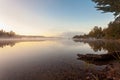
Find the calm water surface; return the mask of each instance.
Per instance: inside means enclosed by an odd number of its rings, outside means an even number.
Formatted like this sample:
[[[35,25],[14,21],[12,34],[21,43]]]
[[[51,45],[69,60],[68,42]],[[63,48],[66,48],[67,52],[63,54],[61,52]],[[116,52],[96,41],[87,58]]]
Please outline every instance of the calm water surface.
[[[77,54],[85,54],[89,53],[100,54],[104,54],[112,50],[110,48],[109,46],[114,45],[111,47],[119,47],[119,45],[118,43],[108,42],[82,42],[64,39],[60,39],[62,40],[51,40],[33,41],[0,41],[0,80],[68,80],[70,76],[71,77],[76,77],[82,79],[83,79],[85,75],[86,69],[95,70],[99,70],[103,69],[106,65],[97,65],[88,63],[85,61],[76,59],[78,58]],[[119,48],[115,48],[115,50],[119,50]]]

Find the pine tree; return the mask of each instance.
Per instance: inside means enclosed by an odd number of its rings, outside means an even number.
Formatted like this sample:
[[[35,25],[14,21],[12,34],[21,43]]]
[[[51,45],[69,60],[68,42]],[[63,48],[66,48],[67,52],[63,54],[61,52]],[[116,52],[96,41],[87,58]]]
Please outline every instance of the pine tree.
[[[102,10],[104,13],[108,12],[112,12],[114,15],[115,16],[117,17],[120,16],[120,0],[91,0],[97,4],[96,6],[97,10]]]

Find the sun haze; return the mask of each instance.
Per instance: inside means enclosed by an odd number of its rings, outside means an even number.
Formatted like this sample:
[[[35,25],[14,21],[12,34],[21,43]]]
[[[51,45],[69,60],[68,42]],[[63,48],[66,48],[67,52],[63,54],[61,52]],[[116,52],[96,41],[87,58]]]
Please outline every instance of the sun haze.
[[[98,25],[102,27],[106,27],[108,22],[109,22],[114,18],[110,15],[112,14],[102,14],[94,8],[95,6],[95,4],[90,0],[0,0],[0,29],[8,30],[6,31],[12,30],[19,34],[26,35],[38,35],[51,36],[55,36],[60,35],[65,32],[81,32],[86,33],[92,29],[94,27],[92,26]]]

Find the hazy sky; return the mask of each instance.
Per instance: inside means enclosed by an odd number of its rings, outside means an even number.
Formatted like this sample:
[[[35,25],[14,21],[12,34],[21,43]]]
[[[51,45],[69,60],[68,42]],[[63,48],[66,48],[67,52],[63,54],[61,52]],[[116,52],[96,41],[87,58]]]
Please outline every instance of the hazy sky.
[[[106,27],[109,22],[113,20],[114,17],[110,13],[106,14],[101,14],[101,12],[100,11],[96,11],[95,6],[95,4],[89,0],[0,0],[0,29],[8,30],[6,31],[12,30],[19,34],[32,35],[42,35],[51,36],[60,35],[61,33],[68,32],[82,32],[86,33],[95,26],[97,25],[99,26]]]

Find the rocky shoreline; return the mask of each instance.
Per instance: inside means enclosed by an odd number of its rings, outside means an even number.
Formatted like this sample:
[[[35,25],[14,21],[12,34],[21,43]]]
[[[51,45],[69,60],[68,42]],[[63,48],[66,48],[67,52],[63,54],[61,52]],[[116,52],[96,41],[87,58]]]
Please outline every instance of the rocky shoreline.
[[[107,65],[106,66],[103,70],[99,71],[94,71],[90,70],[92,71],[89,70],[85,73],[87,73],[86,78],[86,80],[120,80],[120,61],[119,63],[120,59],[120,52],[113,52],[111,53],[98,55],[96,54],[87,54],[85,55],[81,54],[77,54],[78,58],[78,60],[82,60],[89,63],[89,64],[93,64],[101,66],[103,65]]]

